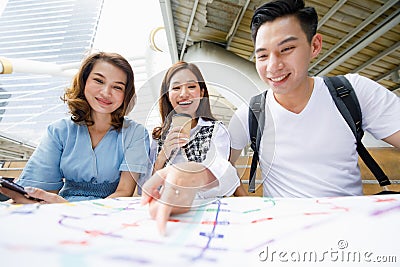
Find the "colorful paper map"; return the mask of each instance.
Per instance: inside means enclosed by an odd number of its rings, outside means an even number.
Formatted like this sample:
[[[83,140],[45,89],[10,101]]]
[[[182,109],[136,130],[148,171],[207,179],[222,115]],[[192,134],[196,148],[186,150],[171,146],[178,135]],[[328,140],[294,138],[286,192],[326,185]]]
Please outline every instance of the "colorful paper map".
[[[316,263],[322,266],[342,266],[347,264],[365,266],[400,266],[400,251],[399,247],[400,233],[398,229],[400,222],[400,195],[373,196],[308,199],[275,199],[255,197],[227,198],[217,199],[207,205],[195,208],[188,213],[172,217],[168,223],[166,236],[160,236],[157,230],[155,221],[150,219],[147,206],[140,206],[140,198],[105,199],[64,204],[38,205],[11,205],[0,202],[0,266],[71,266],[75,267],[84,266],[191,266],[311,266]]]

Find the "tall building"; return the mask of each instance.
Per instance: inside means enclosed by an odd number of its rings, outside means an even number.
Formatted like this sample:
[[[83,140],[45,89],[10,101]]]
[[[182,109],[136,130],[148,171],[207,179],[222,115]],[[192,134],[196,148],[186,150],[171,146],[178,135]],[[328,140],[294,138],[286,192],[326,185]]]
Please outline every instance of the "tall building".
[[[94,39],[103,5],[103,0],[4,0],[0,7],[0,56],[10,59],[21,60],[32,73],[17,73],[0,75],[0,160],[5,158],[16,159],[26,157],[26,153],[30,154],[39,141],[44,128],[51,122],[68,115],[66,106],[60,98],[63,94],[64,90],[71,82],[71,76],[50,75],[40,71],[41,66],[51,72],[53,68],[51,64],[55,64],[69,68],[73,67],[77,68],[84,54],[92,48]],[[50,64],[50,66],[30,64],[31,60]],[[18,149],[13,149],[13,143],[18,144]],[[26,145],[26,152],[22,148],[21,143]]]

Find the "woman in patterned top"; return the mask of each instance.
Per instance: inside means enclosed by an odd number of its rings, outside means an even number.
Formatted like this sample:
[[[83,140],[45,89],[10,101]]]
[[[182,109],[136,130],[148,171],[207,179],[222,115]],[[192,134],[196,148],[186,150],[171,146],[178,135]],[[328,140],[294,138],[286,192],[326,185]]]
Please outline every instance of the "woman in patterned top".
[[[239,179],[235,169],[229,162],[230,144],[229,134],[223,123],[216,120],[211,112],[207,87],[199,68],[195,64],[180,61],[171,66],[166,72],[161,86],[159,106],[162,123],[161,127],[156,127],[153,131],[153,140],[150,151],[150,159],[154,162],[153,169],[154,175],[143,185],[143,204],[149,203],[151,216],[157,219],[161,232],[165,232],[165,223],[171,213],[182,213],[189,210],[194,199],[207,199],[232,195],[239,183]],[[171,117],[177,113],[183,113],[191,116],[191,127],[190,136],[180,133],[180,127],[171,127]]]

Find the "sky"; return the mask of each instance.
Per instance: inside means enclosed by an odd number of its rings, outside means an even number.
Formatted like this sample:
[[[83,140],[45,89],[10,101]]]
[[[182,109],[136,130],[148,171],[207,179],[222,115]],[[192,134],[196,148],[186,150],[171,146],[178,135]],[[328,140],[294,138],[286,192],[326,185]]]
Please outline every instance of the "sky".
[[[159,125],[159,117],[156,102],[158,98],[158,86],[155,94],[146,90],[142,90],[142,85],[152,77],[168,68],[172,63],[170,58],[165,30],[158,31],[154,39],[156,43],[157,47],[161,48],[164,52],[155,51],[150,48],[150,35],[152,30],[164,26],[159,0],[105,0],[103,10],[100,18],[97,32],[95,38],[93,48],[96,50],[119,53],[130,61],[135,73],[135,82],[138,99],[135,109],[130,115],[137,121],[144,124],[146,128],[153,130],[155,125]],[[156,107],[145,114],[137,114],[144,110],[141,105]],[[140,57],[144,60],[135,60]]]
[[[149,44],[149,37],[151,30],[164,25],[158,0],[105,0],[102,14],[99,22],[98,29],[94,44],[94,48],[104,51],[119,53],[127,58],[141,56],[145,54]]]

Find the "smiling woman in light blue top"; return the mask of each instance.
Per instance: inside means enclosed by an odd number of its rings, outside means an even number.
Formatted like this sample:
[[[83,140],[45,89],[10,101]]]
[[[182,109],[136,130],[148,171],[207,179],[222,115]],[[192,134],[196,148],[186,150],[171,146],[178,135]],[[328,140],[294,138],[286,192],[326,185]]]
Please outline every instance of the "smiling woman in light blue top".
[[[149,137],[146,129],[141,125],[126,117],[133,106],[135,98],[134,75],[131,67],[128,61],[118,54],[100,52],[89,56],[83,63],[70,88],[67,89],[63,99],[68,105],[71,114],[71,118],[59,120],[49,125],[40,143],[26,165],[17,183],[28,188],[28,192],[36,191],[43,193],[39,188],[53,193],[46,193],[44,202],[49,203],[53,202],[74,201],[111,197],[123,197],[132,196],[141,177],[145,177],[149,166]],[[4,189],[0,189],[2,193],[9,195],[17,203],[30,203],[31,200],[12,194]]]
[[[62,119],[50,125],[42,141],[27,164],[18,182],[21,186],[33,186],[49,191],[59,191],[59,195],[70,201],[104,198],[114,193],[118,185],[121,172],[146,173],[147,169],[148,134],[143,126],[129,119],[124,119],[124,125],[120,132],[110,129],[93,150],[87,125],[79,125],[68,119]]]

